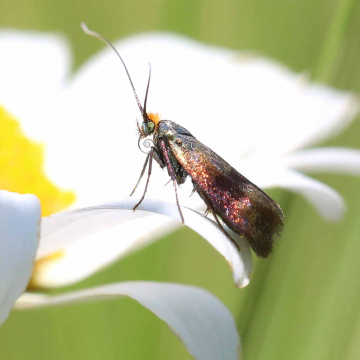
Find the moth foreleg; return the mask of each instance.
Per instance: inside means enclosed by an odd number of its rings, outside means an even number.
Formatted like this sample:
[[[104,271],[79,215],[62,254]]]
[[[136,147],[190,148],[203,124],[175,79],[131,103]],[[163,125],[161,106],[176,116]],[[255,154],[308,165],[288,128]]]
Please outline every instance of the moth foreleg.
[[[133,190],[130,195],[131,197],[135,191],[136,191],[137,187],[139,184],[145,172],[146,168],[147,165],[149,160],[150,154],[151,151],[150,151],[147,156],[146,159],[145,164],[144,162],[143,168],[141,172],[141,174],[138,181],[135,186]]]
[[[141,204],[145,197],[145,195],[147,191],[148,186],[152,170],[153,152],[153,147],[152,147],[148,155],[149,166],[148,171],[148,176],[145,188],[143,195],[138,203],[134,206],[133,211],[135,211],[137,207]],[[145,171],[147,160],[144,166],[143,171],[143,172]],[[142,174],[139,180],[139,182],[142,176]]]

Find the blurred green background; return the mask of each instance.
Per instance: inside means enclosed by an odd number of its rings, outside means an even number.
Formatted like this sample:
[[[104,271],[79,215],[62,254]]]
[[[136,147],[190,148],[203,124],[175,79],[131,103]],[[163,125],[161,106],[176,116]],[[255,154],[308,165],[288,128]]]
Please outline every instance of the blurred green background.
[[[186,283],[203,287],[215,294],[227,305],[235,317],[242,340],[243,358],[247,360],[264,359],[360,359],[360,190],[360,179],[348,176],[332,175],[317,175],[317,179],[325,182],[343,194],[349,206],[343,223],[327,223],[300,197],[281,191],[270,192],[282,204],[286,217],[285,233],[277,243],[276,250],[268,260],[255,260],[254,276],[249,286],[241,291],[234,288],[227,264],[203,239],[185,228],[124,260],[71,289],[124,280],[150,280]],[[313,79],[343,89],[360,92],[360,1],[342,0],[201,0],[129,0],[87,0],[0,0],[0,26],[61,32],[71,40],[77,67],[104,45],[83,35],[79,27],[80,20],[113,40],[141,31],[162,30],[177,32],[205,42],[237,49],[250,49],[278,60],[296,71],[308,71]],[[165,324],[132,300],[124,300],[23,312],[14,312],[0,330],[0,359],[22,360],[31,359],[192,359]],[[360,121],[326,144],[360,148]]]

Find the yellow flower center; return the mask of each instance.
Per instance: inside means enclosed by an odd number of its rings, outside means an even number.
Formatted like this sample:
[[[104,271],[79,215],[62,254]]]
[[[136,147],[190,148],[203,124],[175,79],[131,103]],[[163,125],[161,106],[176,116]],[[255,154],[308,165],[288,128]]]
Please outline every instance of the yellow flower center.
[[[75,198],[74,192],[62,190],[49,180],[43,170],[44,156],[44,146],[29,139],[22,131],[18,121],[11,116],[4,108],[0,106],[0,189],[21,193],[31,193],[37,195],[40,200],[42,209],[42,215],[45,216],[62,210],[74,202]]]

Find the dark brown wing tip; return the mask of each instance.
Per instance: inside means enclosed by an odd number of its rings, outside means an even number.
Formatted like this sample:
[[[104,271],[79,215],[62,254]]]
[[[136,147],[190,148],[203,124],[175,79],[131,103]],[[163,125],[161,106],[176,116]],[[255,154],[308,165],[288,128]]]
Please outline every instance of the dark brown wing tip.
[[[274,239],[279,238],[283,228],[284,224],[283,223],[284,215],[280,207],[276,203],[277,207],[275,211],[271,211],[266,214],[259,214],[259,222],[257,225],[256,230],[253,234],[253,236],[247,238],[250,246],[255,253],[259,257],[264,258],[268,257],[273,250],[274,244]]]

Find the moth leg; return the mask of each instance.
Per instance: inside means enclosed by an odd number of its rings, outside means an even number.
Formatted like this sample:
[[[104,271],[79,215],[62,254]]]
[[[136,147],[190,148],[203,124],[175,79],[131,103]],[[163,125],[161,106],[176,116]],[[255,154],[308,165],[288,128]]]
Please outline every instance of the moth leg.
[[[196,188],[194,187],[192,190],[190,195],[188,196],[190,197],[196,192]]]
[[[203,215],[206,216],[208,215],[211,210],[208,206]]]
[[[206,212],[207,214],[210,210],[211,211],[214,217],[214,218],[218,225],[220,229],[224,234],[236,247],[239,251],[241,251],[240,247],[237,243],[224,228],[220,222],[218,218],[214,208],[211,202],[208,198],[206,194],[202,191],[201,192],[201,197],[204,201],[207,206],[207,208]]]
[[[135,211],[137,207],[141,204],[145,197],[145,195],[147,191],[148,186],[151,174],[152,169],[153,153],[153,149],[152,147],[148,155],[149,166],[148,171],[148,176],[145,188],[143,195],[138,203],[134,206],[133,211]],[[143,172],[145,171],[145,167],[144,165]]]
[[[143,168],[140,176],[139,179],[130,195],[131,197],[135,191],[136,191],[137,187],[139,184],[145,172],[146,168],[147,165],[149,160],[150,154],[151,151],[150,151],[146,158],[146,160],[143,166]]]
[[[178,208],[183,225],[184,223],[184,218],[181,210],[179,201],[178,197],[177,186],[176,180],[174,178],[173,182],[175,190],[176,198],[176,200]]]
[[[159,139],[159,142],[164,158],[168,171],[169,174],[174,185],[176,198],[177,205],[180,215],[183,225],[184,223],[184,218],[181,210],[179,201],[178,196],[176,178],[176,174],[175,170],[172,165],[170,160],[169,151],[164,141],[165,140]]]
[[[223,227],[218,218],[216,212],[215,214],[213,210],[212,212],[213,214],[215,219],[221,230],[227,237],[235,246],[240,252],[241,250],[241,249],[237,242],[231,237]]]

